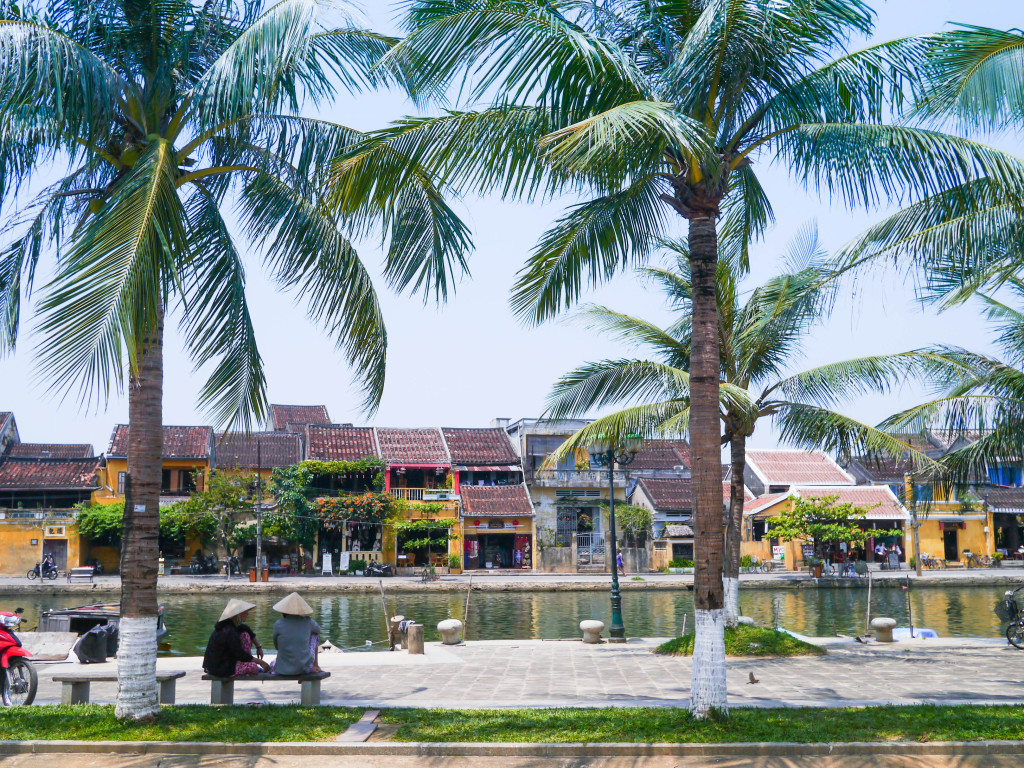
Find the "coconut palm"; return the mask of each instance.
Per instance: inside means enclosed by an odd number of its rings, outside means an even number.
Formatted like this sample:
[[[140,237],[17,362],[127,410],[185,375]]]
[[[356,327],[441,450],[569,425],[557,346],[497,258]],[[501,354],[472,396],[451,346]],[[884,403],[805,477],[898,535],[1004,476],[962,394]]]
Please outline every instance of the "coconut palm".
[[[673,221],[686,220],[692,285],[691,442],[694,459],[695,534],[700,542],[695,578],[696,632],[691,710],[699,717],[726,706],[721,567],[718,319],[714,307],[719,235],[735,231],[742,254],[772,220],[772,206],[757,177],[756,164],[776,160],[790,168],[798,183],[828,192],[850,205],[871,205],[898,193],[917,199],[980,176],[1024,178],[1018,162],[968,140],[910,126],[885,124],[894,105],[921,84],[918,69],[926,48],[921,40],[900,40],[847,54],[848,40],[872,31],[873,13],[864,0],[540,0],[414,0],[409,4],[408,35],[387,57],[414,73],[420,94],[456,93],[465,108],[435,117],[402,120],[342,158],[335,169],[335,210],[347,215],[380,207],[412,172],[403,158],[412,157],[453,196],[492,191],[521,199],[566,192],[582,196],[541,239],[520,275],[511,302],[522,319],[540,323],[577,301],[584,289],[648,258]]]
[[[164,321],[175,315],[194,364],[212,371],[198,399],[218,423],[247,429],[266,412],[265,376],[245,296],[246,250],[232,236],[222,210],[233,200],[242,225],[273,279],[305,299],[310,317],[324,326],[364,381],[365,407],[372,409],[380,398],[384,380],[386,333],[372,282],[351,243],[326,212],[317,191],[327,160],[364,136],[345,127],[302,117],[299,108],[333,97],[339,86],[354,92],[401,76],[376,65],[395,41],[358,28],[333,2],[326,11],[316,0],[283,0],[279,3],[175,0],[68,0],[12,3],[0,1],[0,204],[13,207],[34,190],[37,178],[59,176],[5,225],[0,262],[0,350],[12,350],[43,252],[51,248],[57,253],[57,274],[42,292],[39,321],[41,373],[56,391],[102,402],[127,378],[130,430],[122,563],[118,717],[147,718],[158,711],[155,676],[158,509],[161,478]],[[410,240],[396,224],[387,265],[400,285],[431,271],[433,243]],[[417,178],[409,183],[397,217],[403,222],[430,220],[422,201],[433,193],[428,180]]]
[[[923,350],[845,360],[791,373],[795,363],[802,355],[809,330],[827,319],[832,299],[830,268],[814,227],[808,227],[793,240],[782,259],[783,271],[748,293],[742,287],[742,271],[735,254],[717,262],[716,299],[719,318],[722,442],[730,448],[731,480],[724,575],[726,623],[735,624],[738,618],[738,584],[747,442],[761,422],[772,421],[782,441],[845,456],[869,454],[908,455],[919,469],[930,469],[933,461],[889,433],[834,410],[838,404],[870,391],[885,392],[903,380],[960,364],[940,352]],[[544,416],[557,419],[582,417],[594,409],[629,405],[578,430],[549,460],[553,462],[593,441],[598,435],[631,433],[653,437],[676,436],[688,431],[691,411],[689,376],[693,338],[691,316],[693,289],[686,242],[676,240],[665,245],[676,260],[673,269],[649,268],[641,272],[661,288],[680,318],[668,328],[600,306],[589,307],[578,316],[592,328],[651,354],[641,359],[608,360],[586,364],[564,375],[553,387]]]

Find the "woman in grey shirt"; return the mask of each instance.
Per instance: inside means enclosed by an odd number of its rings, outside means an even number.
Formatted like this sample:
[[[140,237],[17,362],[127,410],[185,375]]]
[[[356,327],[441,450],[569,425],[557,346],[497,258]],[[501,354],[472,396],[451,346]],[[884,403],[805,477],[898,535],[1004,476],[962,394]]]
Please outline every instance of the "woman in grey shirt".
[[[321,671],[318,662],[318,652],[320,628],[315,621],[311,619],[312,609],[301,596],[293,592],[272,607],[284,616],[273,625],[273,640],[278,653],[270,672],[279,675],[297,675],[317,673]]]

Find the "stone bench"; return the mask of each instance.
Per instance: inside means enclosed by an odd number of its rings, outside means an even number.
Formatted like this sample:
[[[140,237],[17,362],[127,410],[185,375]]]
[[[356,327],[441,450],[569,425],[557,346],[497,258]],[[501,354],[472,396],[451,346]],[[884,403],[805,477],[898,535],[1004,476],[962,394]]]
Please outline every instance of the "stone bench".
[[[84,581],[90,583],[94,582],[94,568],[90,566],[83,567],[74,567],[68,570],[67,575],[67,582],[70,583],[77,581]]]
[[[227,677],[220,677],[209,674],[204,674],[201,679],[211,681],[211,704],[220,704],[229,705],[234,703],[234,682],[239,681],[280,681],[299,682],[301,686],[301,706],[320,706],[321,681],[331,676],[331,672],[323,671],[318,673],[293,676],[287,675],[277,675],[266,673]]]
[[[118,678],[116,672],[80,672],[55,675],[52,680],[62,683],[62,704],[84,704],[90,702],[90,683],[95,682],[117,682]],[[159,685],[158,701],[162,704],[174,704],[176,680],[186,676],[186,671],[172,671],[170,672],[157,672],[156,679]]]

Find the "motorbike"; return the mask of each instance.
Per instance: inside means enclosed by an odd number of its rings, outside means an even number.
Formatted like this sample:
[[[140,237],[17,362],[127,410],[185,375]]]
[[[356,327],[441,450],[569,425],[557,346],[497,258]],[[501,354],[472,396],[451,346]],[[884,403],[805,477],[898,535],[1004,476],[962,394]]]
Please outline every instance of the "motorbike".
[[[29,661],[30,653],[24,649],[14,630],[21,622],[23,609],[18,608],[13,612],[0,612],[0,703],[4,706],[26,706],[31,704],[35,697],[38,685],[37,673],[33,664]]]
[[[205,558],[202,554],[196,554],[193,558],[190,564],[190,568],[193,574],[213,574],[219,571],[218,563],[214,557]]]
[[[1009,623],[1005,633],[1009,643],[1015,647],[1024,650],[1024,613],[1016,597],[1018,592],[1024,589],[1024,585],[1013,590],[1006,591],[1003,600],[997,603],[996,612],[1001,620]]]
[[[58,577],[58,569],[55,564],[45,559],[41,562],[37,562],[35,567],[27,572],[27,579],[32,580],[38,578],[54,580]]]
[[[386,563],[370,562],[365,569],[364,575],[370,577],[389,577],[394,576],[394,569],[391,565]]]
[[[241,569],[238,557],[233,555],[230,559],[225,562],[224,568],[228,575],[236,575],[241,574]]]

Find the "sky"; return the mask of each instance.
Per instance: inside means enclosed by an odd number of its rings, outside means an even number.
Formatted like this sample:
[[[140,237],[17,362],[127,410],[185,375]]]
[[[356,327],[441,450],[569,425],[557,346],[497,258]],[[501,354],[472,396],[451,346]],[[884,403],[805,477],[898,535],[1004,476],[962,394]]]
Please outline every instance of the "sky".
[[[306,318],[294,295],[283,294],[263,276],[256,253],[250,253],[247,288],[255,330],[267,375],[270,402],[326,405],[333,421],[384,426],[487,426],[494,417],[521,418],[540,414],[553,381],[582,362],[626,356],[631,350],[596,335],[571,318],[529,328],[514,318],[508,303],[509,289],[539,236],[573,200],[568,198],[531,204],[507,204],[496,198],[458,200],[455,207],[472,230],[475,248],[469,262],[471,271],[444,306],[425,305],[419,296],[394,295],[379,276],[383,252],[379,240],[359,242],[359,253],[375,278],[389,338],[387,382],[379,411],[369,419],[362,411],[358,381],[326,335]],[[808,333],[804,355],[793,370],[858,356],[903,351],[943,342],[992,353],[988,328],[974,303],[939,315],[915,303],[912,288],[899,276],[878,272],[843,290],[829,321]],[[0,359],[0,411],[14,410],[22,440],[32,442],[87,442],[104,451],[114,424],[127,422],[127,395],[114,396],[102,408],[51,395],[36,374],[35,339],[26,333],[14,354]],[[776,225],[753,251],[749,288],[773,275],[786,244],[807,222],[816,222],[823,246],[835,250],[883,216],[887,210],[849,211],[841,203],[802,189],[783,166],[761,164],[756,168],[776,210]],[[874,41],[938,31],[951,22],[1006,28],[1023,24],[1009,0],[891,0],[875,4],[878,16]],[[194,372],[170,321],[165,346],[164,424],[210,424],[196,404],[206,371]],[[340,96],[334,105],[317,110],[318,116],[364,130],[373,129],[416,110],[399,92]],[[672,318],[658,296],[625,272],[583,299],[666,324]],[[871,424],[917,401],[926,393],[908,389],[885,396],[868,396],[846,406],[846,413]],[[366,27],[398,34],[394,3],[363,0]],[[777,444],[772,429],[760,427],[751,444],[764,448]],[[990,143],[1024,156],[1019,137],[999,137]],[[53,273],[53,259],[41,267],[44,275]]]

